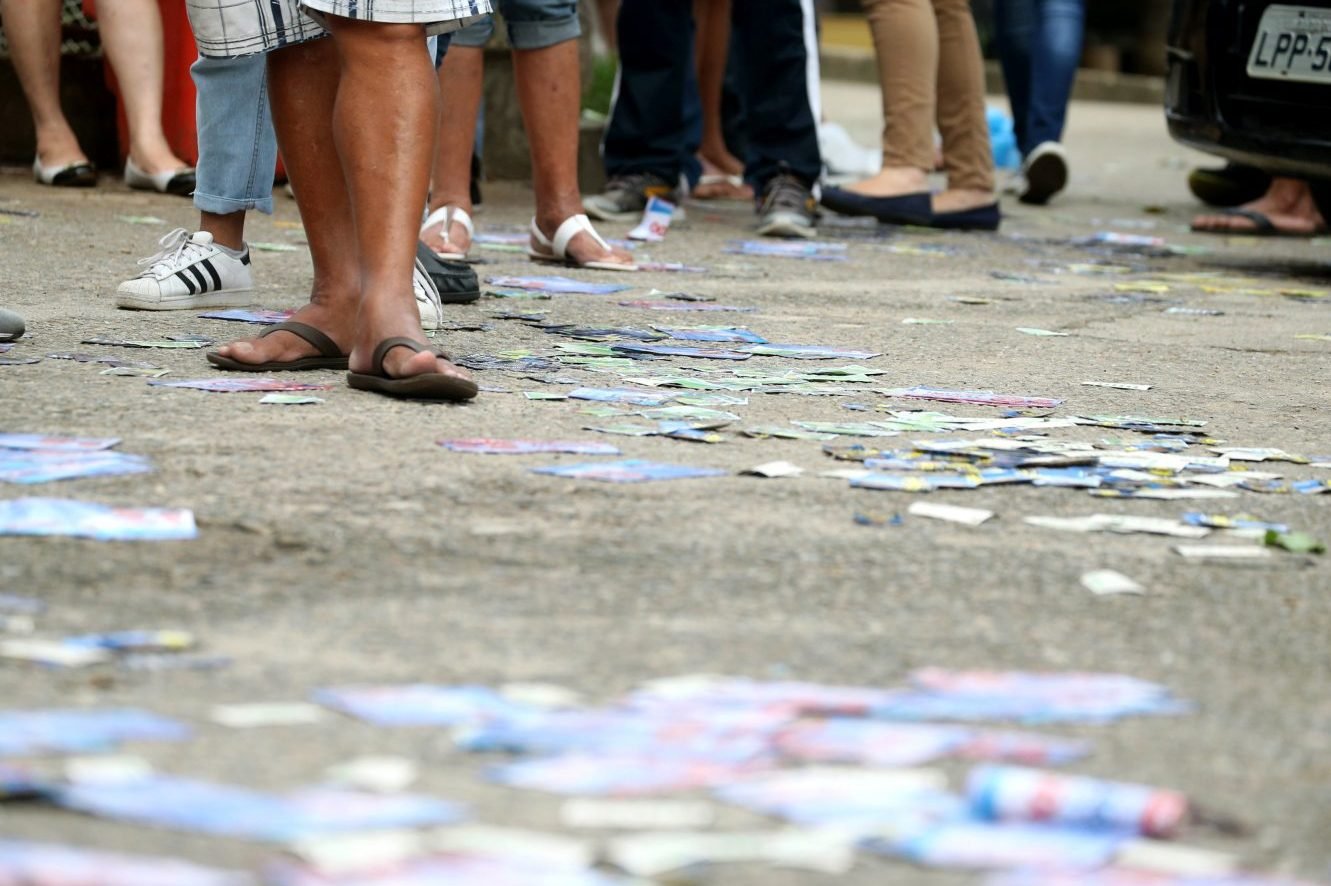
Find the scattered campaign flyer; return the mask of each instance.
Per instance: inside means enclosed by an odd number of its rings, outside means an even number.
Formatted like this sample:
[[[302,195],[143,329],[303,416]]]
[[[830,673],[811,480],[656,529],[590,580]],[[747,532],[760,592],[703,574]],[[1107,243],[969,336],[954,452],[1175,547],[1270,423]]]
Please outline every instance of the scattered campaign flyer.
[[[595,442],[556,440],[532,440],[477,438],[458,438],[438,441],[439,445],[451,451],[481,454],[509,454],[513,455],[544,454],[620,455],[619,448],[611,444]]]
[[[653,462],[645,460],[631,459],[614,462],[590,463],[533,468],[531,472],[560,477],[618,483],[627,483],[724,476],[728,473],[722,470]]]
[[[28,886],[81,886],[86,883],[101,886],[255,886],[255,881],[248,873],[204,867],[178,859],[106,852],[63,845],[0,839],[0,883]]]
[[[142,710],[125,708],[91,709],[52,709],[0,711],[0,756],[15,756],[51,753],[83,753],[109,751],[126,741],[180,741],[189,737],[191,731],[183,723]]]
[[[291,381],[268,378],[210,378],[187,380],[171,381],[151,380],[148,384],[157,387],[182,388],[221,393],[247,392],[304,391],[330,390],[333,385]]]
[[[21,498],[0,502],[0,535],[67,536],[109,541],[150,540],[184,540],[198,537],[192,510],[178,508],[118,507],[68,499],[42,498]]]
[[[590,294],[597,295],[612,294],[630,289],[628,285],[603,283],[593,283],[560,276],[500,276],[487,278],[487,284],[496,287],[561,294]]]

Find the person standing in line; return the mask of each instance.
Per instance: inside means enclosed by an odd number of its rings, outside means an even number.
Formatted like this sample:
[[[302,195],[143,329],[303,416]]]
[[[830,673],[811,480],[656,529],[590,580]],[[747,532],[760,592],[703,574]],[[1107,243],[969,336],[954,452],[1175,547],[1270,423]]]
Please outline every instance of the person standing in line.
[[[877,175],[842,188],[824,189],[822,206],[847,215],[872,216],[885,223],[922,225],[940,228],[997,230],[1002,218],[994,193],[994,165],[985,110],[983,61],[969,0],[862,0],[873,36],[882,89],[884,125],[882,171]],[[937,164],[933,136],[935,124],[941,134],[947,190],[931,195],[928,177]]]
[[[156,0],[113,0],[100,5],[98,23],[102,44],[117,78],[128,121],[130,147],[123,180],[132,188],[188,196],[195,188],[194,170],[171,150],[162,126],[164,36]],[[0,14],[16,73],[30,108],[36,135],[36,155],[33,162],[34,179],[41,184],[62,187],[90,187],[96,184],[96,169],[84,153],[60,106],[60,0],[0,0]]]
[[[1062,142],[1068,105],[1080,61],[1084,32],[1085,0],[994,0],[997,46],[1012,111],[1017,145],[1024,159],[1016,185],[1020,202],[1042,206],[1066,187],[1069,175],[1067,157]]]
[[[577,0],[498,0],[512,46],[517,93],[529,139],[536,210],[531,223],[529,254],[534,261],[562,263],[583,268],[617,271],[637,271],[628,252],[612,247],[596,232],[584,212],[578,182],[578,159],[581,88],[577,39],[581,33]],[[419,232],[420,239],[442,260],[466,261],[475,231],[471,215],[471,170],[483,81],[483,48],[493,33],[492,19],[467,26],[452,36],[438,73],[443,102],[434,161],[430,210]]]
[[[748,140],[743,173],[757,196],[758,233],[767,236],[812,238],[816,233],[817,202],[814,192],[823,168],[816,135],[819,114],[818,63],[812,0],[732,0],[733,42]],[[603,192],[583,200],[589,216],[603,220],[630,220],[639,217],[651,195],[678,201],[682,193],[681,176],[696,162],[684,98],[693,62],[693,0],[623,0],[617,22],[620,66],[616,95],[602,148],[608,182]]]
[[[222,346],[208,355],[209,362],[227,369],[264,372],[308,368],[349,368],[349,386],[390,396],[442,401],[473,399],[479,389],[469,375],[432,347],[424,336],[413,290],[421,207],[425,206],[440,103],[434,64],[425,44],[427,33],[445,33],[472,23],[491,11],[487,0],[283,0],[237,6],[218,0],[188,0],[199,49],[230,57],[268,50],[268,87],[277,138],[305,226],[314,269],[311,299],[280,329]]]

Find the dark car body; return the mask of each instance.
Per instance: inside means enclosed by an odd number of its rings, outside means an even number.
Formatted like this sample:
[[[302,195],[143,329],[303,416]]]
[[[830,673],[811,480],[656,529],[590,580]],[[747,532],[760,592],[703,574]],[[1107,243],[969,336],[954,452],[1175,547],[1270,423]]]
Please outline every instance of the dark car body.
[[[1331,0],[1175,0],[1169,35],[1166,111],[1170,132],[1177,140],[1206,152],[1275,173],[1331,181]],[[1261,24],[1270,7],[1287,7],[1273,11],[1265,26]]]

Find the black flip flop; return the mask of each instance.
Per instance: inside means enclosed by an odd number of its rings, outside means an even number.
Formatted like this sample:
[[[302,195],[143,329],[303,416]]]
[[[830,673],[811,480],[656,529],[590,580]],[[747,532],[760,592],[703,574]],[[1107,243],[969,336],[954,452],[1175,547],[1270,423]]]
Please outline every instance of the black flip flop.
[[[451,359],[446,353],[427,347],[412,339],[401,337],[391,337],[380,342],[373,353],[371,362],[377,371],[371,373],[349,372],[347,378],[349,386],[355,389],[370,391],[396,397],[438,401],[463,401],[472,399],[478,394],[476,382],[456,376],[435,372],[400,378],[389,377],[384,367],[384,360],[389,351],[397,347],[404,347],[416,352],[432,353],[445,359]]]
[[[1280,230],[1267,215],[1256,210],[1240,208],[1229,208],[1212,213],[1208,215],[1238,217],[1251,221],[1256,227],[1252,229],[1216,228],[1198,227],[1194,225],[1190,228],[1193,232],[1228,236],[1285,237],[1308,239],[1321,235],[1325,231],[1317,230],[1306,232],[1296,232]]]
[[[304,340],[317,350],[318,356],[305,357],[290,361],[272,361],[261,363],[245,363],[210,350],[206,355],[208,362],[219,368],[232,371],[257,372],[326,370],[343,370],[348,368],[348,357],[343,354],[335,342],[324,333],[308,324],[289,320],[271,326],[260,334],[259,339],[281,331],[288,332]]]

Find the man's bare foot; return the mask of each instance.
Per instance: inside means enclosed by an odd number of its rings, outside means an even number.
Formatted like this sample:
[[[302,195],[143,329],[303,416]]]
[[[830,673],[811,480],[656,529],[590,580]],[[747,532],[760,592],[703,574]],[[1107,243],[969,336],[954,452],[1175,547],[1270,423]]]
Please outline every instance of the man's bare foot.
[[[287,331],[278,331],[266,336],[243,339],[219,346],[215,353],[241,363],[256,364],[293,361],[319,355],[315,347],[301,337]],[[329,336],[345,354],[349,351],[347,346],[353,339],[353,319],[345,315],[354,311],[353,303],[343,302],[346,307],[338,311],[331,306],[312,302],[296,312],[290,319],[307,324]]]
[[[698,185],[691,191],[691,196],[700,200],[727,199],[740,200],[753,200],[754,192],[750,185],[742,181],[742,165],[735,172],[727,171],[728,167],[716,164],[700,153],[697,156],[702,168],[702,176]]]
[[[933,196],[932,205],[934,213],[943,213],[960,212],[992,205],[995,201],[995,197],[992,191],[968,189],[948,189]]]
[[[611,246],[603,247],[589,233],[581,232],[572,237],[566,249],[567,257],[579,266],[592,262],[601,262],[627,266],[632,266],[634,262],[632,256],[624,249]],[[567,212],[562,209],[555,212],[542,212],[538,207],[537,226],[546,239],[552,241],[560,225],[573,215],[584,214],[583,208],[579,205],[571,212]],[[538,245],[533,242],[533,248]]]
[[[463,255],[469,253],[472,243],[472,234],[466,225],[454,214],[450,216],[450,223],[446,231],[442,215],[438,221],[422,229],[419,238],[435,253]],[[458,202],[431,207],[431,214],[446,205],[450,205],[465,212],[470,218],[472,207],[469,201]]]
[[[384,295],[363,298],[358,316],[349,363],[350,372],[373,375],[384,374],[390,378],[399,379],[435,373],[470,381],[472,377],[470,373],[433,352],[434,345],[427,339],[422,331],[413,295],[409,291],[406,298]],[[382,366],[374,364],[374,352],[384,340],[397,337],[405,338],[423,345],[427,350],[418,352],[405,347],[391,348],[383,357]]]
[[[1291,235],[1313,236],[1326,230],[1326,223],[1314,200],[1309,185],[1302,180],[1287,178],[1275,178],[1264,196],[1227,212],[1197,215],[1192,222],[1192,230],[1199,232],[1242,235],[1277,233]],[[1260,219],[1269,223],[1269,230]]]
[[[911,167],[885,167],[881,172],[870,178],[844,186],[843,190],[867,196],[878,197],[890,197],[927,192],[929,188],[929,180],[924,170]]]

